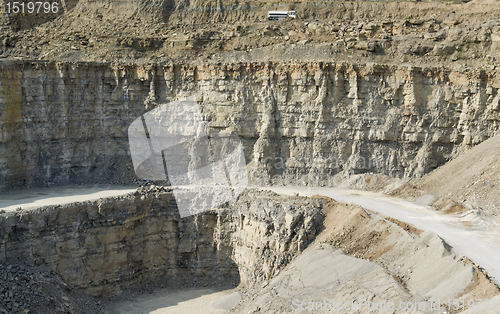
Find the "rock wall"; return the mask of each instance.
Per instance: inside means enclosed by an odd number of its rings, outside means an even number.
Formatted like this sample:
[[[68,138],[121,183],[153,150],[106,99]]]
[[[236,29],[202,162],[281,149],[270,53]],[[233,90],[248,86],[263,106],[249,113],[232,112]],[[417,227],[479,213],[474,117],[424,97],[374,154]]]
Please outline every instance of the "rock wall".
[[[242,138],[251,184],[326,184],[333,175],[345,170],[357,173],[371,171],[398,177],[419,177],[472,146],[498,133],[500,105],[499,82],[495,69],[457,69],[334,63],[298,63],[178,64],[128,65],[101,63],[35,63],[18,61],[0,63],[0,188],[5,189],[29,186],[45,186],[76,183],[130,183],[136,179],[132,167],[126,129],[134,119],[157,106],[179,98],[196,96],[209,133],[225,131],[237,134]]]
[[[51,206],[29,211],[20,211],[0,214],[0,262],[17,259],[45,265],[58,272],[67,284],[78,287],[92,296],[115,295],[124,290],[141,288],[147,284],[175,287],[197,285],[249,285],[269,279],[285,266],[312,241],[319,232],[323,217],[319,201],[299,198],[295,200],[268,192],[248,191],[239,198],[237,202],[223,209],[181,219],[177,210],[172,191],[154,187],[147,190],[141,190],[124,196],[59,206]]]

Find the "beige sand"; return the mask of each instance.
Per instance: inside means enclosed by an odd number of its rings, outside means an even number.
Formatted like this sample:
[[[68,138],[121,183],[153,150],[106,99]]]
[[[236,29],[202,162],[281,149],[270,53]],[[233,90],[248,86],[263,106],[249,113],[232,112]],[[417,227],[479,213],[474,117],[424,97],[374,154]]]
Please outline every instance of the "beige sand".
[[[499,216],[500,198],[500,135],[487,140],[439,168],[420,179],[411,182],[419,188],[427,191],[437,196],[449,198],[459,203],[463,203],[469,207],[482,209],[487,213],[494,216]]]
[[[202,289],[197,288],[195,289],[186,289],[174,291],[170,290],[160,290],[150,295],[142,296],[130,301],[109,304],[106,309],[106,314],[138,314],[142,313],[157,314],[209,314],[226,313],[225,309],[217,309],[213,307],[213,302],[224,298],[232,294],[234,290],[217,291],[213,289],[207,288]]]

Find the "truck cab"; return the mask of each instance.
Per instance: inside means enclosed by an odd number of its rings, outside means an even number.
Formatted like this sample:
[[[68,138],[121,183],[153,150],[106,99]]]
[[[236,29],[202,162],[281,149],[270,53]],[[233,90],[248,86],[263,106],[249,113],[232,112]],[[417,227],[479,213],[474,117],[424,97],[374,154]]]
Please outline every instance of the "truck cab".
[[[297,18],[296,11],[269,11],[268,14],[268,20],[282,20],[289,17],[290,18]]]

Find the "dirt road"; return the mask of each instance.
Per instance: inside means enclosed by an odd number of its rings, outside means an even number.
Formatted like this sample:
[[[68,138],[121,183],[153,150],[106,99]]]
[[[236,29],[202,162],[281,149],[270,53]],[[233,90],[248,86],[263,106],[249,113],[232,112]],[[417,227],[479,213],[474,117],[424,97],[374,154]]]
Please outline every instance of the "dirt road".
[[[372,192],[315,187],[311,188],[305,187],[257,187],[261,189],[268,189],[280,194],[291,195],[298,193],[303,196],[311,196],[317,194],[326,196],[342,202],[354,203],[367,209],[411,224],[420,229],[434,232],[452,246],[457,253],[466,256],[485,269],[496,283],[500,284],[500,227],[494,222],[486,220],[474,213],[467,213],[460,216],[441,214],[430,208],[399,199]],[[0,196],[0,209],[11,211],[21,207],[25,209],[34,208],[42,206],[69,203],[125,194],[134,191],[134,187],[99,186],[89,187],[53,188],[49,189],[31,190],[20,193]]]
[[[354,203],[363,207],[368,210],[409,223],[422,230],[431,231],[437,234],[453,247],[456,252],[467,257],[486,270],[496,284],[500,284],[500,254],[499,227],[492,222],[485,221],[479,216],[471,214],[460,217],[441,214],[427,207],[417,205],[403,200],[382,195],[378,193],[317,187],[313,188],[303,187],[268,187],[260,189],[268,189],[280,194],[289,194],[298,193],[303,196],[321,195],[329,197],[341,202]]]
[[[30,189],[17,192],[0,194],[0,210],[9,211],[13,211],[19,208],[26,209],[30,209],[53,205],[59,205],[92,200],[96,200],[102,198],[123,195],[135,191],[138,187],[128,186],[97,185],[92,187],[86,186],[60,187],[54,188],[48,188]]]
[[[110,314],[135,314],[139,313],[162,314],[198,314],[210,314],[225,313],[224,309],[216,309],[211,305],[214,301],[230,294],[234,290],[218,291],[206,288],[204,289],[181,289],[176,291],[168,290],[157,291],[150,295],[144,295],[129,301],[123,301],[109,304],[106,309],[105,313]]]

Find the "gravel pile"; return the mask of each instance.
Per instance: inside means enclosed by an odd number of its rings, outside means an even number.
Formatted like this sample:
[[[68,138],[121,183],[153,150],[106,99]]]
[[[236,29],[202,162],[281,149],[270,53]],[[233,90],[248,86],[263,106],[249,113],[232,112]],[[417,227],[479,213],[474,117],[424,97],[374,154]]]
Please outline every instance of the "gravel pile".
[[[0,263],[0,314],[23,313],[38,313],[42,314],[53,313],[100,313],[103,311],[100,302],[65,284],[58,274],[45,267],[31,264],[18,260],[14,260]]]

